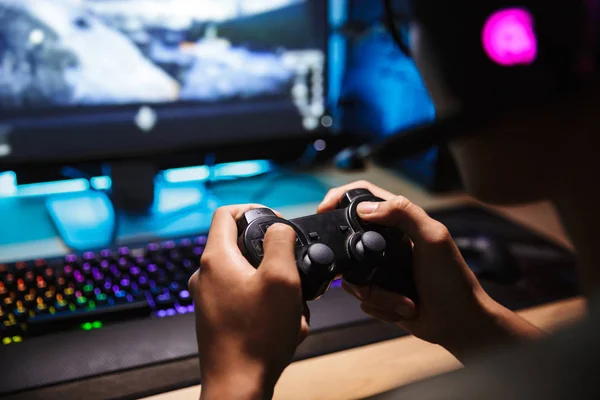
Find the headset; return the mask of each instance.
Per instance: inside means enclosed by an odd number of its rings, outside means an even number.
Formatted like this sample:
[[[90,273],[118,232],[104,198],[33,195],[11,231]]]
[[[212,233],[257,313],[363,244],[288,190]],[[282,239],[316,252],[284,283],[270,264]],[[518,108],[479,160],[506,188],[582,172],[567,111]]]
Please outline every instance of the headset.
[[[370,145],[362,149],[362,158],[386,154],[393,156],[409,155],[457,136],[476,133],[482,125],[503,116],[505,112],[525,112],[551,103],[562,102],[598,92],[600,88],[600,0],[410,0],[411,16],[394,14],[394,0],[383,0],[386,22],[392,37],[401,51],[410,57],[411,50],[397,25],[410,21],[418,23],[426,34],[438,74],[443,84],[459,102],[458,113],[437,119],[429,125],[415,127],[394,135],[383,142]]]

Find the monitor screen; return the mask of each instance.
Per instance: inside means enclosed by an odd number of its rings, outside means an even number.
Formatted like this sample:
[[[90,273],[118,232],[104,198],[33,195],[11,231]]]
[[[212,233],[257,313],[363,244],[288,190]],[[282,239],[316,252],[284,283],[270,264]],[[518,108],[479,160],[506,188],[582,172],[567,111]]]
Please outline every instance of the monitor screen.
[[[196,147],[213,148],[260,139],[299,135],[319,129],[325,112],[327,19],[325,0],[0,0],[0,161],[28,161],[34,157],[46,159],[99,157],[130,153]]]

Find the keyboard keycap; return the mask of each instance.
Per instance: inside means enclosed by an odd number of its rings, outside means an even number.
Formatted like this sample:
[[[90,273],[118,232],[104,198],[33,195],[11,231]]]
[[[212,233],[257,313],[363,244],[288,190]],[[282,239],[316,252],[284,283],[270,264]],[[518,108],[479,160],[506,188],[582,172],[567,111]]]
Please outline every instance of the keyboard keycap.
[[[192,299],[191,295],[188,290],[184,290],[180,292],[178,296],[180,305],[185,305],[185,306],[193,304],[192,303]]]
[[[175,300],[171,295],[169,292],[158,295],[156,298],[156,303],[158,308],[161,309],[166,309],[171,308],[175,305]]]
[[[82,323],[94,321],[110,322],[119,321],[126,321],[135,318],[150,316],[152,310],[147,301],[139,301],[131,303],[113,306],[99,307],[93,310],[80,310],[73,312],[68,312],[58,313],[54,315],[37,316],[29,320],[29,328],[27,332],[29,336],[35,336],[78,327]]]
[[[22,333],[21,327],[19,323],[15,320],[5,320],[0,326],[0,337],[4,338],[5,337],[11,337],[17,335],[21,335]]]

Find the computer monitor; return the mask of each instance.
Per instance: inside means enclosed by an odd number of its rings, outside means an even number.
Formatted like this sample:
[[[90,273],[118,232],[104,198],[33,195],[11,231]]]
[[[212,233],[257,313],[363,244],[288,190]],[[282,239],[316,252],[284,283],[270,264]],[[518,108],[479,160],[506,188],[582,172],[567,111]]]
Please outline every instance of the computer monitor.
[[[0,169],[19,168],[24,166],[91,162],[203,152],[231,153],[235,159],[251,159],[256,154],[273,156],[324,135],[332,121],[326,110],[327,80],[327,0],[0,0]]]

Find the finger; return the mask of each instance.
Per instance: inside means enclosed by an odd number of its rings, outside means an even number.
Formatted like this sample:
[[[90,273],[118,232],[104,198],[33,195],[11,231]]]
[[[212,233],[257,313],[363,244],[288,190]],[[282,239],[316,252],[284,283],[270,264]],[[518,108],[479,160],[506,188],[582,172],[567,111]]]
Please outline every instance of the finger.
[[[302,316],[301,325],[301,326],[298,338],[297,345],[299,345],[308,337],[309,333],[309,324],[305,316]]]
[[[368,304],[362,303],[360,307],[362,311],[371,316],[382,321],[392,323],[399,322],[403,320],[401,316],[391,313],[380,310]]]
[[[363,286],[359,287],[348,282],[344,282],[343,285],[345,289],[364,304],[371,306],[390,314],[395,314],[405,319],[414,319],[417,313],[417,308],[413,301],[407,297],[393,292],[387,291],[377,286],[373,285]]]
[[[347,191],[360,188],[369,190],[374,195],[385,200],[392,198],[393,194],[367,181],[358,181],[332,189],[327,193],[324,199],[318,207],[317,211],[320,213],[332,210],[336,208],[341,198]]]
[[[362,298],[362,303],[375,307],[387,313],[393,313],[405,319],[412,319],[416,317],[417,311],[416,305],[410,298],[390,291],[385,290],[375,285],[371,285],[371,289],[366,297]]]
[[[366,221],[388,226],[398,227],[407,234],[416,246],[445,242],[452,239],[445,226],[439,222],[433,219],[422,209],[403,196],[395,196],[388,200],[383,202],[365,202],[358,205],[357,210],[359,217]]]
[[[345,291],[353,296],[358,300],[362,300],[363,298],[368,297],[370,293],[371,287],[370,285],[362,286],[357,286],[349,283],[345,281],[342,281],[342,287]]]
[[[206,246],[208,250],[211,246],[223,247],[230,246],[232,243],[237,241],[238,232],[237,231],[237,221],[248,211],[258,208],[266,208],[265,206],[258,204],[247,204],[243,205],[235,205],[218,208],[213,215]],[[275,211],[274,211],[279,218],[284,218],[281,214]]]
[[[188,282],[188,288],[191,294],[195,293],[197,285],[198,285],[199,273],[198,269],[190,278]]]
[[[296,266],[295,253],[295,247],[296,233],[293,228],[288,225],[280,223],[276,223],[269,227],[265,235],[263,244],[264,250],[264,255],[263,260],[259,268],[260,272],[267,275],[272,278],[280,279],[284,283],[288,283],[292,285],[300,287],[300,277]]]
[[[310,326],[311,316],[310,308],[309,308],[307,303],[305,301],[303,304],[303,316],[308,325],[309,326]]]
[[[244,213],[252,209],[265,207],[258,204],[248,204],[244,205],[235,205],[218,208],[214,213],[209,232],[206,247],[202,256],[202,267],[205,269],[213,263],[217,263],[228,269],[230,265],[245,265],[245,259],[238,248],[237,241],[238,232],[237,229],[237,220],[242,217]],[[218,262],[228,257],[235,262],[226,263]]]

